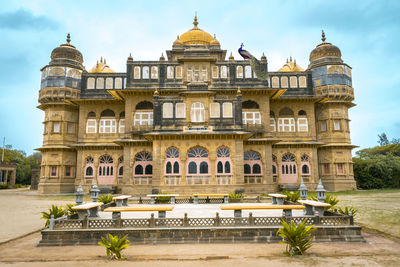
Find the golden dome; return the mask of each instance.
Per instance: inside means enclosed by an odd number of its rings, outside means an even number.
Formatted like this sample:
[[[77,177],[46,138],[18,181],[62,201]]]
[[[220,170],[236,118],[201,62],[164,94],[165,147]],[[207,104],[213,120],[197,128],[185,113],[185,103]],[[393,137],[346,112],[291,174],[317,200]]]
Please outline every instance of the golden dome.
[[[106,64],[106,60],[103,61],[102,56],[100,62],[97,61],[96,66],[92,68],[89,72],[90,73],[112,73],[116,72],[114,71]]]
[[[292,57],[290,57],[290,60],[287,60],[285,65],[277,71],[280,72],[301,72],[305,70],[301,68],[301,67],[296,64],[296,60],[294,60],[293,62]]]
[[[190,30],[184,33],[175,40],[174,45],[220,45],[219,41],[210,34],[204,31],[197,27],[198,23],[197,18],[197,16],[195,16],[193,24],[194,24],[194,27]]]
[[[326,40],[324,31],[322,31],[322,43],[317,46],[310,54],[309,60],[311,62],[317,59],[324,57],[336,57],[341,58],[341,53],[340,49],[336,46],[335,46],[330,43],[324,41]]]

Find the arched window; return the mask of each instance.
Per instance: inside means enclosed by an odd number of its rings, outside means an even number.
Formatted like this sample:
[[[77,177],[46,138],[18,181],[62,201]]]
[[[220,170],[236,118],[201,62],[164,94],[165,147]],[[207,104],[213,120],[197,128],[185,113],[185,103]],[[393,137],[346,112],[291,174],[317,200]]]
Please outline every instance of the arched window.
[[[188,150],[187,167],[187,184],[210,184],[210,172],[209,168],[210,162],[208,152],[204,148],[200,147],[195,147]]]
[[[115,115],[114,111],[110,110],[111,109],[106,109],[101,112],[100,119],[100,123],[99,132],[102,133],[115,133],[116,131],[116,122]]]
[[[122,177],[123,175],[123,164],[124,166],[123,161],[123,157],[120,157],[118,160],[118,177]]]
[[[244,153],[244,164],[249,166],[244,168],[247,168],[247,174],[253,175],[253,174],[257,175],[261,175],[262,174],[261,165],[262,165],[261,158],[259,153],[253,151],[249,151]]]
[[[278,173],[277,168],[278,170],[277,164],[277,160],[276,156],[273,155],[272,158],[272,169],[273,181],[276,182],[277,180]]]
[[[251,66],[247,65],[246,67],[245,65],[245,78],[252,78],[252,71]]]
[[[294,114],[292,110],[290,108],[286,107],[284,108],[283,108],[279,111],[278,128],[279,132],[294,132],[295,130],[295,125]]]
[[[97,78],[96,81],[96,89],[104,89],[104,78]]]
[[[242,103],[242,116],[243,124],[261,124],[261,114],[259,110],[259,105],[257,102],[250,100],[248,100]]]
[[[297,172],[297,168],[295,156],[292,154],[286,154],[282,156],[281,171],[281,182],[284,183],[297,183],[297,176],[298,178]]]
[[[143,102],[139,102],[136,106],[136,111],[134,117],[134,125],[152,125],[153,123],[153,105],[151,102],[147,101],[141,101]]]
[[[135,156],[135,160],[133,168],[134,172],[134,184],[151,184],[152,172],[152,154],[147,152],[140,152]]]
[[[258,109],[260,108],[258,103],[254,101],[250,100],[246,100],[248,101],[244,101],[242,104],[242,108],[245,109]]]
[[[114,182],[114,177],[113,172],[114,174],[113,158],[108,155],[104,155],[99,158],[98,177],[98,184],[101,185],[106,185],[113,184]]]
[[[85,170],[84,168],[85,177],[93,177],[94,173],[93,171],[94,167],[94,161],[92,157],[87,157],[85,161]]]
[[[309,157],[306,155],[302,155],[301,158],[301,175],[307,176],[311,175],[310,169],[312,168],[310,168]]]
[[[230,150],[226,147],[219,147],[217,151],[217,157],[216,161],[217,167],[217,175],[231,175],[231,165]]]
[[[237,66],[236,69],[236,78],[243,78],[243,66]]]
[[[306,112],[304,110],[300,110],[298,113],[299,117],[298,116],[297,123],[298,131],[303,132],[307,132],[308,130],[308,121]]]
[[[192,104],[191,109],[191,121],[194,122],[204,122],[205,118],[205,116],[204,105],[200,102],[196,102]]]
[[[165,175],[180,175],[180,166],[179,151],[177,148],[173,147],[167,149],[166,153],[165,168]]]

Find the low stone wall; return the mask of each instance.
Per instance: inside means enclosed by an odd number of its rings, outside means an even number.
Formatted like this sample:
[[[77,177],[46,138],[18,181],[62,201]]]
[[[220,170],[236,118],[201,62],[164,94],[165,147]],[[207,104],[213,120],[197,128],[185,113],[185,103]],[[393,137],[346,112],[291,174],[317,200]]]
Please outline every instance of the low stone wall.
[[[282,239],[276,235],[280,226],[246,227],[237,227],[201,227],[169,228],[149,228],[145,229],[141,228],[132,228],[84,229],[62,230],[51,230],[47,229],[42,231],[42,239],[38,246],[54,246],[77,245],[96,245],[101,240],[101,236],[105,236],[109,233],[116,235],[123,236],[127,234],[132,245],[139,244],[181,244],[204,243],[277,243]],[[343,226],[316,226],[317,230],[313,233],[316,242],[364,242],[361,232],[361,227],[353,225],[345,225]]]

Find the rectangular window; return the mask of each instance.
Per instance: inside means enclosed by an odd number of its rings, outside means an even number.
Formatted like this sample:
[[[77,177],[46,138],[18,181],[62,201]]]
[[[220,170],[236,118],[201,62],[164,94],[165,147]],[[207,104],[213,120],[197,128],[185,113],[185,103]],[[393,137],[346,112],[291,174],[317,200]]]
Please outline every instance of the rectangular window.
[[[210,103],[210,118],[219,118],[220,116],[220,104],[215,102],[214,103]]]
[[[344,164],[342,163],[338,163],[337,166],[337,174],[340,174],[338,175],[343,174],[345,173],[344,170]]]
[[[247,112],[242,112],[243,125],[244,124],[261,124],[261,113],[259,111],[255,112],[249,112],[245,111]]]
[[[326,121],[321,121],[320,124],[320,128],[321,132],[323,132],[327,131],[327,125]]]
[[[225,66],[221,66],[221,78],[226,79],[228,75],[228,71],[227,66],[223,65]]]
[[[65,176],[67,177],[71,177],[71,167],[70,166],[66,166],[65,169]]]
[[[73,123],[67,123],[67,133],[73,133],[74,128],[73,125],[74,127]]]
[[[50,169],[50,176],[52,177],[56,177],[57,175],[57,167],[55,166],[51,166]]]
[[[182,79],[182,67],[181,66],[177,66],[176,69],[176,78],[178,79]]]
[[[172,66],[168,66],[167,69],[167,79],[173,79],[174,77],[174,67]]]
[[[97,124],[96,119],[89,119],[87,120],[86,133],[96,133],[97,131]]]
[[[60,133],[60,122],[53,122],[53,133]]]
[[[307,118],[298,118],[298,131],[303,132],[307,132],[308,130],[308,122]]]
[[[270,127],[274,133],[275,131],[276,133],[276,122],[274,118],[270,118]]]
[[[171,103],[164,103],[163,106],[163,118],[173,118],[173,104]]]
[[[340,131],[341,129],[340,124],[340,120],[334,120],[334,130],[336,131]]]
[[[153,123],[153,112],[136,112],[135,114],[134,121],[134,125],[152,125]]]
[[[329,163],[324,163],[323,166],[323,174],[330,174],[330,167]]]
[[[116,120],[114,119],[100,119],[100,127],[99,132],[102,133],[115,133],[116,131]]]
[[[219,78],[218,72],[219,70],[218,71],[218,66],[213,66],[212,69],[212,78]]]
[[[186,116],[185,103],[176,103],[175,110],[175,117],[178,118],[186,118]]]
[[[120,119],[119,122],[119,133],[124,133],[125,131],[125,119]]]
[[[226,118],[232,118],[233,116],[232,103],[228,102],[224,102],[226,103],[223,103],[223,117]]]
[[[152,66],[151,69],[151,79],[158,79],[158,67],[156,66]]]
[[[295,122],[294,118],[279,118],[278,123],[279,129],[278,127],[279,132],[295,132]]]

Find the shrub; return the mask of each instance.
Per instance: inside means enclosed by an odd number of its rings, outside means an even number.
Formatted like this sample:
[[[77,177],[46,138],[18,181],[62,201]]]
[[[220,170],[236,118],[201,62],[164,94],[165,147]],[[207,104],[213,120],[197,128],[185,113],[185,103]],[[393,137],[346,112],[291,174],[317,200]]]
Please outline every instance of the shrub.
[[[103,195],[99,196],[97,202],[103,202],[101,203],[107,204],[113,202],[113,196],[110,194],[106,194],[108,195]]]
[[[65,210],[69,215],[76,214],[76,210],[75,210],[71,208],[77,205],[73,203],[67,203],[65,209]]]
[[[59,218],[65,215],[65,212],[61,205],[60,207],[59,207],[55,205],[51,205],[53,206],[49,209],[49,212],[40,212],[42,213],[42,217],[40,218],[46,219],[45,227],[48,227],[50,221],[51,215],[54,215],[54,219]]]
[[[340,214],[349,215],[351,211],[352,216],[355,217],[355,216],[358,211],[358,209],[354,207],[350,206],[351,207],[347,206],[343,208],[339,207],[338,211]]]
[[[171,198],[170,196],[159,196],[156,198],[156,202],[162,204],[160,203],[165,204],[170,202]],[[166,192],[161,192],[158,194],[169,194]]]
[[[292,202],[297,202],[300,198],[300,192],[298,191],[290,191],[290,192],[286,190],[285,190],[281,193],[287,196],[286,200]]]
[[[113,236],[110,234],[108,234],[108,241],[105,237],[101,237],[102,241],[98,242],[98,244],[105,247],[106,249],[107,256],[111,258],[112,260],[119,259],[117,260],[126,259],[121,255],[121,251],[129,247],[129,243],[130,241],[126,239],[127,235],[123,236],[125,237],[120,238],[116,235],[117,236]]]
[[[284,239],[280,243],[286,244],[286,254],[290,256],[299,255],[303,255],[307,249],[308,249],[312,246],[312,242],[313,238],[311,233],[316,230],[313,225],[307,226],[305,225],[306,219],[298,225],[297,225],[291,220],[290,224],[286,223],[284,220],[280,220],[283,227],[278,230],[277,234]]]
[[[8,189],[9,187],[9,185],[7,184],[0,184],[0,189]]]
[[[230,193],[228,197],[230,203],[231,202],[239,202],[242,198],[243,200],[244,196],[243,193],[237,193],[233,192],[231,193]]]

